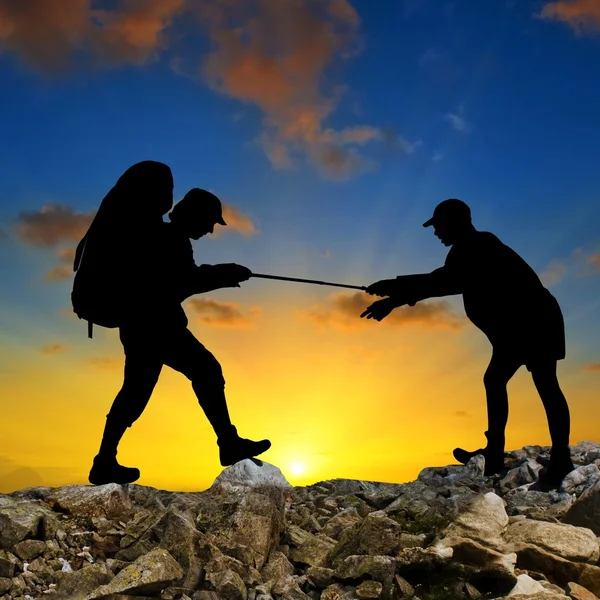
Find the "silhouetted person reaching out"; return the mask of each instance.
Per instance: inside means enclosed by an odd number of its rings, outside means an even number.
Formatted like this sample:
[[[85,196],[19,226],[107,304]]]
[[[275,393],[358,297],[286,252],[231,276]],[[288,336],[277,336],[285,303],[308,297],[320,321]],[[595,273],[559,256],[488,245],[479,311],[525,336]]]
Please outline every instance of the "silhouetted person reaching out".
[[[488,416],[487,447],[470,452],[456,447],[454,457],[464,465],[476,454],[484,454],[486,476],[503,471],[504,459],[505,433],[508,417],[507,383],[522,365],[526,365],[545,408],[552,442],[550,464],[539,473],[538,487],[546,490],[558,487],[566,474],[573,470],[569,449],[570,417],[568,405],[557,380],[557,361],[565,357],[565,340],[563,316],[555,298],[542,284],[535,272],[520,256],[491,233],[476,230],[472,223],[469,206],[457,199],[448,199],[437,206],[431,219],[424,223],[424,228],[433,225],[435,234],[445,246],[451,246],[444,266],[428,274],[409,275],[377,282],[366,288],[368,293],[387,297],[372,304],[361,316],[382,321],[394,308],[408,304],[412,306],[425,298],[462,294],[466,315],[487,336],[493,347],[492,358],[484,376]]]
[[[253,441],[239,437],[235,426],[231,423],[224,390],[225,382],[219,362],[191,333],[181,302],[191,295],[225,287],[236,287],[251,276],[251,270],[238,264],[195,265],[190,237],[195,240],[213,231],[216,224],[225,225],[220,200],[210,192],[194,188],[169,213],[169,224],[161,219],[166,210],[151,221],[147,220],[129,245],[130,265],[122,285],[138,289],[137,300],[120,317],[119,334],[125,353],[124,382],[108,414],[99,452],[95,458],[89,476],[90,484],[131,483],[140,477],[139,469],[121,466],[116,459],[118,445],[124,433],[142,415],[157,382],[164,364],[188,377],[200,405],[216,433],[221,466],[231,465],[240,460],[256,456],[268,450],[271,444],[269,440]],[[169,193],[172,201],[172,184]]]

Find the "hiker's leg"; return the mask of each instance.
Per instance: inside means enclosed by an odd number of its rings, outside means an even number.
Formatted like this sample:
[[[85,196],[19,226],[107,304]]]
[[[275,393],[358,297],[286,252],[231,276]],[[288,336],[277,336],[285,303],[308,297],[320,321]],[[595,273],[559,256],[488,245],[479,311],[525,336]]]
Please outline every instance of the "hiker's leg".
[[[570,428],[570,415],[568,405],[557,380],[556,371],[556,360],[542,362],[529,366],[534,383],[542,401],[546,412],[552,443],[549,464],[540,470],[536,486],[543,491],[559,488],[565,476],[575,469],[571,459],[569,446]]]
[[[225,382],[220,364],[213,354],[204,347],[187,328],[174,335],[165,354],[165,364],[187,377],[190,381],[199,403],[217,436],[221,437],[231,431],[232,426],[225,396]]]
[[[551,439],[553,448],[561,448],[568,447],[570,434],[570,414],[568,404],[559,384],[556,371],[557,365],[556,361],[551,360],[531,367],[531,372],[534,384],[539,394],[544,406],[548,422]]]
[[[508,401],[507,384],[522,364],[518,359],[512,357],[510,353],[494,351],[491,360],[483,378],[486,395],[488,422],[488,440],[491,436],[501,441],[504,446],[504,435],[507,424],[509,408]]]
[[[124,379],[123,384],[112,405],[107,417],[99,454],[103,456],[116,456],[118,445],[124,433],[141,415],[147,405],[160,374],[162,367],[162,363],[147,352],[141,350],[137,352],[133,349],[127,348],[124,371]]]
[[[229,466],[242,459],[254,457],[266,451],[271,445],[269,440],[254,441],[240,437],[230,419],[224,391],[225,382],[220,364],[217,360],[193,335],[189,330],[185,329],[174,335],[165,357],[165,364],[185,375],[191,382],[199,403],[216,433],[221,466]]]

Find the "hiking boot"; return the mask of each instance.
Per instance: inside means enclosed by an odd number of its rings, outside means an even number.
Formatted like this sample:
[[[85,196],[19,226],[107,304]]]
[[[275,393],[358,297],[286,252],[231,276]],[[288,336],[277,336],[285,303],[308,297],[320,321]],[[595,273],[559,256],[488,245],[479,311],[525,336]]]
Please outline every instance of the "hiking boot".
[[[552,448],[549,465],[544,467],[539,471],[538,478],[535,487],[537,490],[547,492],[551,490],[560,488],[562,481],[566,475],[575,469],[571,459],[569,447]]]
[[[499,473],[504,470],[504,436],[495,438],[486,431],[485,435],[488,439],[488,443],[486,447],[473,451],[468,451],[461,448],[455,448],[453,451],[454,458],[459,462],[466,465],[472,458],[480,454],[484,456],[485,460],[484,476],[490,476]]]
[[[93,464],[88,477],[89,482],[94,485],[101,485],[109,483],[127,484],[136,481],[140,476],[140,471],[136,468],[127,467],[120,465],[117,461],[116,456],[110,456],[106,457],[99,454],[94,458]]]
[[[218,440],[220,464],[223,466],[230,466],[241,460],[254,457],[268,450],[271,446],[271,442],[268,440],[253,441],[248,439],[240,438],[235,427],[233,425],[227,435],[221,436]]]

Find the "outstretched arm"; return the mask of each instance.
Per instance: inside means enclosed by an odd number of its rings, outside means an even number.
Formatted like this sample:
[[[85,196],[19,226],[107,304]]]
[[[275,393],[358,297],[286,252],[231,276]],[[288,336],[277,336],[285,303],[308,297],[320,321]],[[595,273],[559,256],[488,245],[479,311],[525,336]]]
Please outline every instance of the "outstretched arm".
[[[189,269],[182,292],[183,299],[193,295],[207,292],[228,287],[240,287],[239,283],[248,279],[251,275],[251,271],[245,267],[232,263],[212,265],[203,264]]]
[[[421,274],[396,277],[397,286],[394,293],[390,294],[392,297],[396,295],[409,298],[408,304],[413,305],[422,300],[433,297],[440,297],[444,296],[462,294],[462,285],[445,265],[427,274]]]
[[[382,280],[367,287],[367,293],[374,295],[398,298],[400,302],[399,306],[405,304],[413,305],[417,302],[427,298],[458,294],[462,293],[461,285],[445,265],[430,273],[399,276],[394,279]]]

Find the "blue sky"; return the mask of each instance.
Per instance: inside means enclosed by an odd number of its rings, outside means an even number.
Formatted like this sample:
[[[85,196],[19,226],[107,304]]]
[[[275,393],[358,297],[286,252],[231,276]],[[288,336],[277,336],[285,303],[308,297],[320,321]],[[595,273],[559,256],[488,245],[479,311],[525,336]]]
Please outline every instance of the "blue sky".
[[[443,262],[447,250],[421,225],[444,197],[459,197],[471,206],[476,227],[492,231],[522,255],[543,277],[564,309],[573,372],[587,369],[588,385],[597,387],[600,274],[600,181],[597,163],[600,132],[600,6],[578,0],[544,1],[323,0],[314,4],[299,0],[291,10],[278,12],[269,2],[232,3],[211,14],[212,1],[155,0],[130,4],[65,0],[60,12],[33,1],[19,14],[13,1],[0,4],[0,73],[2,104],[0,115],[0,263],[5,283],[0,294],[2,347],[38,347],[40,326],[62,347],[83,334],[82,324],[56,315],[69,308],[70,276],[64,272],[49,283],[44,278],[84,233],[86,221],[124,169],[145,158],[167,162],[174,172],[176,200],[192,187],[204,187],[218,193],[235,216],[229,231],[194,243],[197,263],[239,262],[258,272],[328,280],[359,285],[403,273],[432,270]],[[275,315],[279,299],[299,310],[326,300],[332,289],[250,280],[234,298],[243,306],[257,305]],[[234,24],[239,25],[249,45],[241,51],[232,34]],[[66,214],[44,221],[43,208],[53,214],[60,203]],[[231,296],[222,291],[214,295],[218,304]],[[53,242],[39,242],[45,231]],[[448,301],[460,312],[458,298]]]

